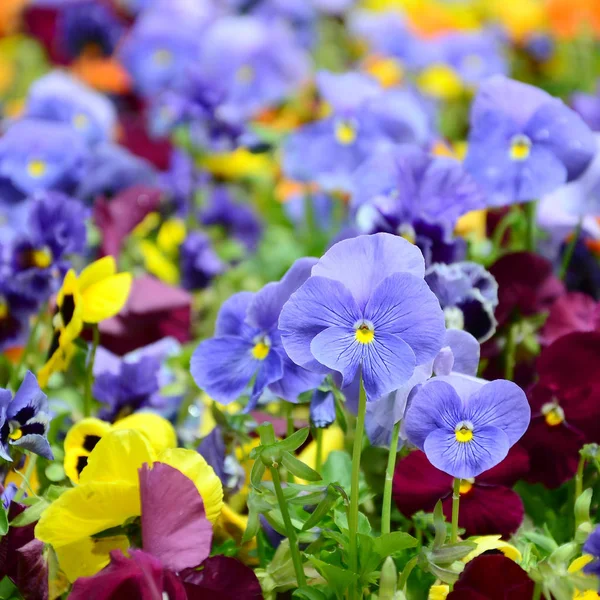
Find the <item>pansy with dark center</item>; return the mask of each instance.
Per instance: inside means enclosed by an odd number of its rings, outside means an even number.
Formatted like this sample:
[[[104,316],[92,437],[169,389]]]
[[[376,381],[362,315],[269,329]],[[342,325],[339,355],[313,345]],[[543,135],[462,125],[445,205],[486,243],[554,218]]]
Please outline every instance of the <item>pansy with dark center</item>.
[[[47,397],[41,390],[35,377],[31,372],[27,373],[21,385],[13,397],[10,391],[5,389],[0,389],[0,457],[11,462],[10,447],[12,446],[32,452],[50,460],[54,459],[47,437],[50,418],[48,412]]]

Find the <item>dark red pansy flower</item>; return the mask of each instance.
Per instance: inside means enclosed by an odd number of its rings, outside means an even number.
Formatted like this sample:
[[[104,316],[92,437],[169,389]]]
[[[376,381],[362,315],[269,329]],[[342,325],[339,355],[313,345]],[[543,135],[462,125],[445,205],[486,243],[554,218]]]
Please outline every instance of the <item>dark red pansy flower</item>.
[[[150,213],[156,210],[160,202],[162,190],[142,185],[135,185],[121,192],[109,200],[102,197],[97,198],[94,204],[93,220],[102,233],[102,240],[100,250],[102,256],[111,255],[118,259],[123,241],[132,230]]]
[[[127,304],[117,316],[102,322],[99,326],[101,337],[101,345],[114,353],[121,355],[169,336],[173,337],[183,343],[191,340],[191,295],[185,290],[167,285],[150,276],[142,276],[134,280]]]
[[[575,332],[600,331],[600,305],[592,298],[586,294],[578,292],[570,292],[556,300],[552,307],[542,330],[542,339],[545,344],[550,344],[562,336]]]
[[[523,569],[512,560],[501,554],[483,554],[468,562],[458,581],[455,583],[453,591],[447,596],[448,600],[529,600],[533,597],[534,583]]]
[[[166,170],[169,166],[173,147],[168,138],[154,138],[149,135],[144,116],[143,115],[143,107],[139,106],[136,112],[128,112],[121,117],[119,124],[119,144],[126,148],[135,155],[145,159],[160,170]]]
[[[600,361],[600,332],[576,332],[561,337],[542,351],[537,363],[539,379],[528,395],[532,413],[530,426],[521,442],[530,455],[531,468],[527,479],[531,482],[540,482],[551,488],[559,486],[575,474],[579,458],[579,450],[584,443],[600,442],[600,383],[597,372]]]
[[[500,326],[509,321],[514,314],[529,316],[548,310],[555,300],[564,293],[564,285],[553,273],[552,264],[544,258],[536,254],[528,252],[518,252],[505,255],[495,262],[489,270],[496,280],[499,286],[498,294],[499,302],[495,312],[496,318]]]
[[[464,480],[461,486],[461,509],[459,515],[459,526],[465,529],[467,536],[497,534],[507,537],[516,531],[523,519],[524,509],[520,498],[510,487],[528,473],[529,462],[527,453],[518,445],[512,448],[507,456],[501,463],[472,480]],[[422,451],[414,451],[397,464],[393,482],[393,493],[396,504],[403,515],[410,516],[419,510],[432,511],[438,500],[442,499],[443,510],[447,519],[451,520],[453,478],[432,465]]]

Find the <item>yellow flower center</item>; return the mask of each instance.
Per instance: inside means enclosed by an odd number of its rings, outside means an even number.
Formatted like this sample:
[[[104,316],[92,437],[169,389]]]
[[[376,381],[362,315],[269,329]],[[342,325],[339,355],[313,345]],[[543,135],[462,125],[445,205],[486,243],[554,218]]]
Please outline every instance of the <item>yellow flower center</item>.
[[[34,178],[38,178],[43,176],[46,171],[46,163],[42,160],[36,159],[32,160],[28,163],[27,170],[29,175]]]
[[[14,430],[8,435],[11,440],[16,441],[20,439],[23,435],[22,430],[18,428]]]
[[[33,250],[30,256],[32,265],[38,268],[47,268],[51,265],[52,261],[52,255],[50,251],[46,248],[41,249]]]
[[[416,238],[416,233],[414,227],[410,224],[404,224],[400,225],[397,229],[398,235],[404,239],[412,244],[415,244]]]
[[[557,426],[564,422],[565,418],[564,410],[555,402],[551,402],[543,405],[541,411],[545,418],[546,424],[551,427]]]
[[[88,116],[82,113],[78,113],[73,116],[72,122],[73,126],[77,129],[83,129],[87,127],[89,122]]]
[[[460,487],[459,489],[460,495],[464,495],[468,493],[472,490],[474,482],[474,479],[463,479],[460,483]]]
[[[456,426],[455,431],[455,436],[457,442],[464,443],[470,442],[473,438],[473,429],[472,424],[467,422],[463,421]]]
[[[524,161],[529,157],[531,148],[531,140],[527,136],[519,134],[513,137],[511,141],[510,150],[510,158],[514,161]]]
[[[254,80],[255,76],[255,72],[253,68],[248,65],[244,65],[239,68],[236,73],[236,78],[238,82],[243,83],[249,84]]]
[[[173,61],[173,57],[172,52],[166,49],[158,49],[153,53],[152,58],[154,63],[160,66],[167,66]]]
[[[356,328],[355,335],[355,339],[361,344],[369,344],[373,342],[375,334],[373,327],[366,323],[362,323],[361,325]]]
[[[252,354],[254,358],[261,361],[265,359],[268,355],[270,351],[270,345],[266,344],[264,340],[260,340],[262,341],[257,342],[252,349]]]
[[[335,137],[338,143],[345,146],[353,144],[355,142],[357,135],[357,131],[356,124],[349,120],[342,119],[338,121],[335,126]]]

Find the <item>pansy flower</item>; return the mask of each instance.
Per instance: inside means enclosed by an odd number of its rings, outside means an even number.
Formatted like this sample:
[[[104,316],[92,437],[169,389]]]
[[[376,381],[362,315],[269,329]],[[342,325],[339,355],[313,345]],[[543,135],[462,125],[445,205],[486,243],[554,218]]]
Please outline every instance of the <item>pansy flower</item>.
[[[600,331],[600,305],[592,298],[586,294],[578,292],[568,292],[553,303],[542,330],[542,339],[545,344],[551,344],[559,338],[570,333],[590,331]]]
[[[10,391],[6,389],[0,389],[0,457],[11,462],[10,446],[37,454],[49,460],[53,460],[53,454],[47,438],[50,420],[48,409],[47,396],[42,392],[34,375],[28,371],[21,385],[13,397]]]
[[[368,400],[373,401],[399,388],[411,378],[416,367],[433,359],[441,348],[445,332],[442,312],[437,300],[424,281],[424,263],[421,251],[402,238],[384,233],[345,240],[334,245],[313,267],[311,275],[284,306],[279,322],[285,350],[296,364],[319,373],[337,371],[342,377],[344,386],[350,385],[360,368]]]
[[[179,249],[179,253],[181,272],[181,281],[184,288],[190,290],[196,290],[206,288],[213,278],[223,273],[226,267],[218,256],[213,248],[209,237],[204,233],[200,231],[192,231],[186,237]]]
[[[227,404],[238,399],[254,378],[248,410],[253,408],[267,386],[273,394],[292,402],[297,401],[299,394],[317,387],[323,378],[291,361],[283,346],[278,321],[282,307],[293,292],[297,290],[309,276],[316,259],[304,258],[295,262],[280,282],[267,284],[259,293],[239,292],[224,303],[220,310],[215,329],[215,337],[201,343],[195,351],[191,360],[191,372],[198,386],[220,403]]]
[[[433,466],[455,478],[466,479],[474,478],[495,466],[505,458],[509,450],[524,434],[529,424],[530,410],[525,393],[514,382],[499,380],[490,382],[460,375],[449,375],[435,378],[421,386],[413,397],[405,417],[405,429],[408,440],[424,452]]]
[[[471,111],[471,125],[465,167],[489,193],[488,200],[491,207],[535,200],[576,178],[584,172],[597,150],[592,132],[578,115],[560,100],[533,86],[498,75],[488,79],[480,86]]]
[[[0,350],[17,346],[25,340],[29,327],[29,319],[37,308],[37,302],[31,298],[31,295],[25,294],[17,289],[12,284],[10,271],[4,270],[0,266]]]
[[[109,141],[112,137],[116,122],[116,111],[110,100],[66,73],[61,71],[54,71],[35,81],[29,90],[25,110],[25,117],[50,121],[55,121],[69,125],[89,144],[94,144],[100,141]]]
[[[99,535],[108,530],[122,527],[128,521],[141,517],[142,533],[144,529],[144,509],[146,502],[173,501],[167,486],[149,495],[145,486],[144,469],[139,473],[139,469],[145,464],[152,468],[164,469],[160,464],[172,467],[192,481],[200,497],[203,512],[212,524],[218,517],[223,503],[221,482],[203,458],[195,451],[173,448],[156,453],[143,434],[131,429],[113,431],[101,439],[89,456],[87,465],[81,473],[78,485],[66,491],[45,510],[36,527],[36,538],[52,546],[56,552],[60,567],[71,582],[80,577],[93,575],[109,563],[109,553],[114,550],[127,550],[130,545],[125,529],[110,536]],[[166,515],[177,520],[180,512],[162,509],[160,513],[167,530],[152,538],[152,543],[158,545],[173,542],[173,522]],[[174,561],[187,555],[167,551],[164,555]],[[204,551],[202,546],[194,546],[190,551]],[[194,521],[188,525],[193,529]]]
[[[586,443],[600,443],[600,387],[597,380],[597,366],[600,359],[600,332],[575,332],[561,337],[542,351],[536,365],[539,379],[529,394],[532,417],[531,424],[522,441],[523,446],[529,451],[532,468],[527,479],[532,482],[540,482],[551,488],[557,487],[575,474],[579,458],[579,450]]]
[[[68,271],[56,299],[57,309],[53,320],[54,334],[47,361],[38,374],[41,386],[45,387],[52,372],[65,370],[70,362],[75,350],[73,343],[82,332],[84,323],[95,324],[114,316],[122,309],[126,302],[131,288],[131,275],[127,273],[117,273],[114,257],[105,257],[89,265],[77,276],[73,270]]]
[[[358,229],[364,233],[387,232],[402,236],[417,245],[423,253],[427,265],[437,262],[449,263],[463,258],[466,252],[466,243],[460,238],[453,239],[453,230],[460,216],[484,206],[484,198],[479,187],[458,161],[447,157],[433,157],[417,147],[407,145],[378,153],[368,160],[358,169],[353,177],[352,209]]]
[[[470,333],[482,343],[494,334],[496,324],[494,311],[498,303],[498,285],[492,275],[482,266],[472,262],[462,262],[450,265],[434,264],[426,271],[425,280],[438,299],[444,312],[447,328],[464,330]]]
[[[600,576],[600,527],[597,526],[588,537],[583,547],[583,552],[593,557],[592,561],[584,567],[584,571],[588,574]]]
[[[9,182],[18,192],[27,195],[39,190],[50,189],[67,192],[71,192],[83,177],[89,154],[85,142],[69,124],[36,119],[24,119],[12,123],[0,139],[0,177]]]
[[[518,494],[510,488],[529,471],[528,453],[518,445],[513,446],[504,460],[494,467],[474,478],[466,479],[461,482],[460,496],[461,508],[459,515],[459,527],[465,528],[465,536],[499,534],[506,538],[516,531],[522,522],[524,515],[524,506]],[[431,465],[425,454],[416,450],[398,462],[394,475],[393,490],[395,503],[401,512],[409,517],[420,510],[431,512],[441,498],[445,517],[450,521],[452,510],[452,477]]]

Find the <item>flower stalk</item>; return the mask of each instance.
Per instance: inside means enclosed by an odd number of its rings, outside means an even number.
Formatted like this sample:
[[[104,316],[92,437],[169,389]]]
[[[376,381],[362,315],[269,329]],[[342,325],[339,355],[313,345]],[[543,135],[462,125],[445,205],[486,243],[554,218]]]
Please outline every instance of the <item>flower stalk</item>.
[[[393,426],[391,443],[388,456],[388,462],[385,477],[382,512],[382,519],[381,530],[382,534],[390,533],[391,529],[391,507],[393,483],[393,477],[395,468],[398,446],[400,427],[401,422],[399,421]]]
[[[458,540],[458,524],[459,512],[460,494],[460,490],[461,478],[455,478],[453,484],[452,507],[451,539],[451,543],[456,543]]]

